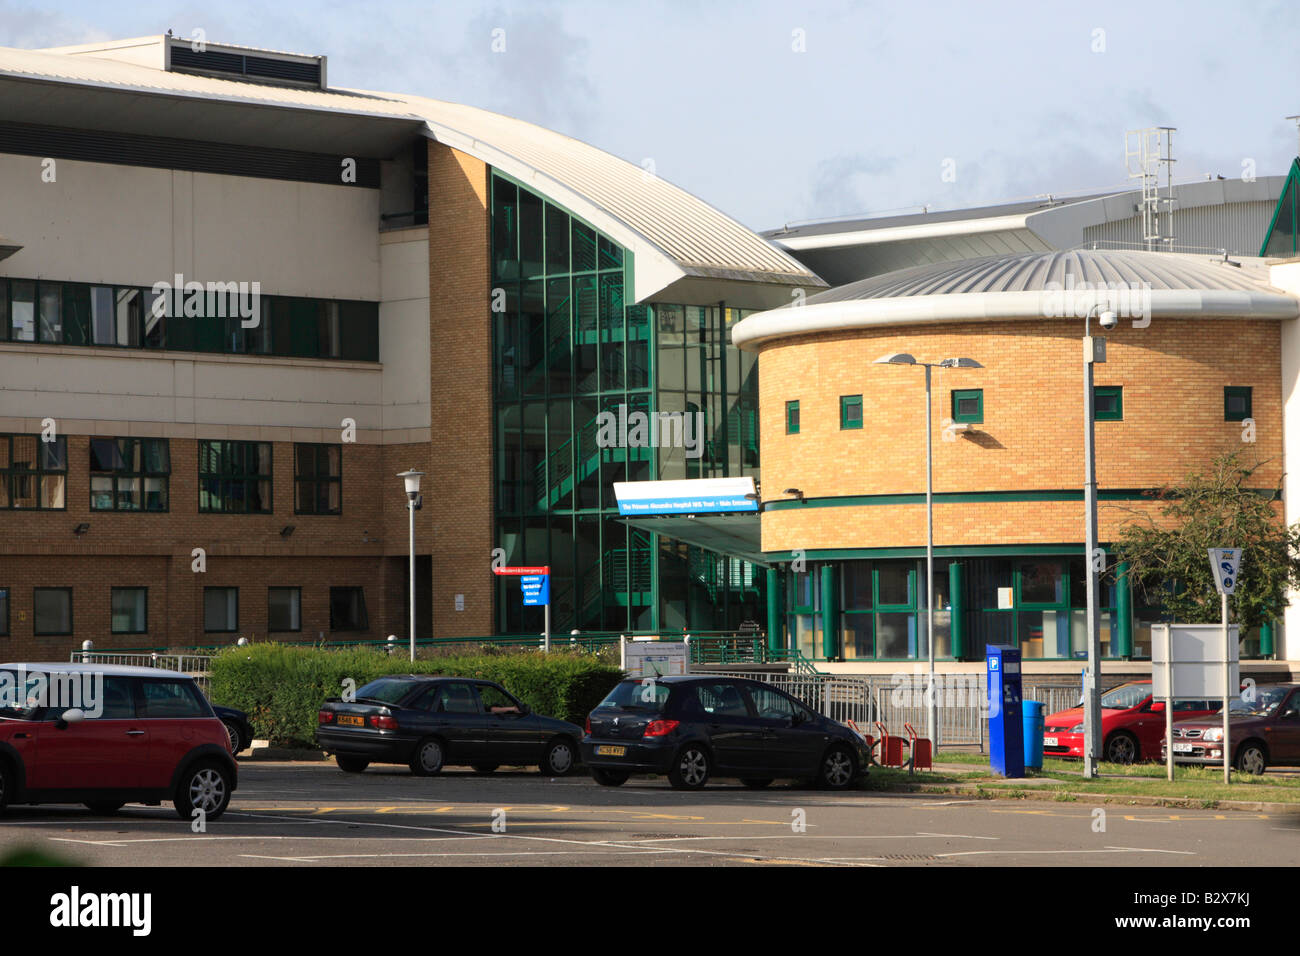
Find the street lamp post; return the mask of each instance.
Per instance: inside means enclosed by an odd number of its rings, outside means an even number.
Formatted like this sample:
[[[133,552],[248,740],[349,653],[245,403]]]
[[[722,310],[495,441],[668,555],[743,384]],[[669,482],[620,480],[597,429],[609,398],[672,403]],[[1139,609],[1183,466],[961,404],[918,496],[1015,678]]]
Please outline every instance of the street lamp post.
[[[1088,646],[1088,661],[1084,684],[1084,742],[1083,777],[1091,779],[1099,775],[1101,720],[1099,669],[1100,659],[1100,631],[1097,601],[1098,570],[1094,555],[1097,548],[1098,526],[1097,495],[1095,464],[1095,409],[1093,364],[1099,360],[1104,361],[1104,340],[1096,343],[1090,334],[1089,323],[1093,314],[1100,312],[1099,321],[1103,328],[1113,328],[1117,321],[1114,311],[1102,311],[1102,303],[1091,306],[1085,316],[1085,335],[1083,340],[1085,447],[1085,522],[1086,623]]]
[[[939,747],[936,691],[935,684],[935,651],[933,593],[933,479],[931,369],[935,367],[952,368],[983,368],[981,364],[970,358],[949,358],[936,363],[918,362],[912,355],[905,353],[890,353],[876,360],[875,364],[922,365],[925,369],[926,419],[926,520],[927,528],[925,606],[927,621],[928,668],[927,707],[928,735],[932,745],[932,751],[937,752]]]
[[[405,491],[408,499],[407,505],[409,518],[409,645],[410,662],[414,662],[415,654],[416,628],[416,591],[414,514],[419,496],[420,481],[424,473],[413,469],[396,475],[404,480]]]

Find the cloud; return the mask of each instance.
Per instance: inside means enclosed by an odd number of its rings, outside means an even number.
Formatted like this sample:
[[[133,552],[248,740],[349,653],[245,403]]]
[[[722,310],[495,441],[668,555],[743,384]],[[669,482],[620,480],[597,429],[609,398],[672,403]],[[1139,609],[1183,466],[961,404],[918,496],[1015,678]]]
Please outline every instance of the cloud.
[[[894,193],[888,177],[895,171],[898,161],[894,156],[867,156],[859,153],[836,156],[819,161],[812,170],[810,187],[811,197],[808,218],[848,216],[867,211],[872,207],[889,203]]]
[[[33,7],[0,0],[0,45],[23,49],[34,49],[94,42],[113,38],[112,34],[94,26],[82,19]]]

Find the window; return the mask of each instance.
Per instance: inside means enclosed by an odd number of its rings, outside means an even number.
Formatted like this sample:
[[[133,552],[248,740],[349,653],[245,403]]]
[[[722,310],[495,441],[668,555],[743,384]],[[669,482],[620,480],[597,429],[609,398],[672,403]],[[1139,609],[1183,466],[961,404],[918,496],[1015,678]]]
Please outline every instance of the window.
[[[0,509],[66,510],[65,489],[67,468],[66,437],[60,437],[48,442],[38,435],[0,435]]]
[[[499,688],[489,685],[477,685],[484,712],[489,714],[506,713],[512,713],[517,714],[521,712],[517,701],[511,697]]]
[[[205,717],[209,715],[209,708],[192,681],[162,680],[143,680],[142,684],[144,711],[143,716],[150,718],[182,718]]]
[[[862,429],[862,395],[852,395],[850,396],[842,396],[840,400],[841,414],[840,429]]]
[[[800,412],[799,401],[788,401],[786,404],[786,434],[798,434],[800,429]]]
[[[103,682],[103,703],[97,718],[92,717],[93,709],[87,708],[87,717],[91,719],[112,720],[131,720],[137,717],[131,678],[106,676]],[[44,715],[48,720],[55,715],[48,712]]]
[[[36,282],[28,280],[13,280],[10,284],[11,299],[10,318],[10,340],[18,342],[36,342]]]
[[[9,635],[9,590],[6,588],[0,588],[0,636],[5,636]]]
[[[169,448],[167,439],[92,438],[90,442],[91,510],[110,510],[164,512],[168,510]]]
[[[368,630],[368,623],[363,588],[355,587],[330,587],[330,630]]]
[[[301,589],[296,587],[273,587],[268,589],[268,631],[296,632],[301,630],[300,612],[301,600]]]
[[[142,289],[110,286],[90,286],[89,291],[90,323],[90,344],[99,346],[130,347],[140,347],[144,316],[143,310],[144,294]]]
[[[303,444],[295,444],[295,513],[302,514],[336,515],[341,513],[341,444]]]
[[[39,635],[68,635],[72,633],[72,588],[34,588],[34,634]]]
[[[1094,417],[1096,421],[1119,421],[1123,420],[1122,387],[1118,386],[1094,386]]]
[[[227,441],[199,441],[199,511],[211,513],[270,513],[272,509],[272,444],[267,442]]]
[[[136,634],[147,633],[147,588],[127,588],[113,587],[111,591],[111,633],[120,634]]]
[[[238,626],[238,588],[206,587],[204,591],[204,631],[209,632],[234,632]]]
[[[737,686],[729,683],[697,684],[695,700],[691,700],[689,695],[686,701],[686,712],[698,715],[702,712],[713,717],[721,717],[744,718],[749,716],[749,711]]]
[[[441,713],[479,714],[479,708],[472,686],[466,683],[454,682],[439,685],[432,711]]]
[[[1239,422],[1252,417],[1252,387],[1235,387],[1229,386],[1224,388],[1224,421]]]
[[[983,423],[983,413],[982,389],[968,389],[966,390],[952,390],[951,395],[951,417],[953,422],[960,423]]]
[[[795,708],[793,702],[783,694],[773,689],[749,687],[749,693],[759,718],[782,720],[792,720],[795,715]]]

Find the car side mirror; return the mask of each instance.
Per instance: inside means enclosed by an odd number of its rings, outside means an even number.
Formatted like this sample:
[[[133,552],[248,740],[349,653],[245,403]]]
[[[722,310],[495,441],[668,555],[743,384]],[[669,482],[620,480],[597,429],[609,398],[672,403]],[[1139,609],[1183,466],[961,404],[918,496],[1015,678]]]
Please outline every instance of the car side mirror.
[[[61,730],[66,729],[69,725],[79,723],[86,719],[86,715],[83,709],[77,708],[72,708],[65,711],[55,724],[56,728]]]
[[[1166,706],[1164,702],[1152,702],[1148,707],[1149,712],[1154,713],[1163,713]]]

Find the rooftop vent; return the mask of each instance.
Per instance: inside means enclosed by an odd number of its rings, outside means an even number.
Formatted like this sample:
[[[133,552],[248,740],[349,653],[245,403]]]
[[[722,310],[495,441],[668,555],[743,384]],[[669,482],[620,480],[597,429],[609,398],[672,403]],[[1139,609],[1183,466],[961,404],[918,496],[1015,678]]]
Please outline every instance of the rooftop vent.
[[[167,70],[264,84],[321,89],[326,89],[326,57],[294,54],[251,48],[207,43],[199,44],[185,38],[167,38]]]

